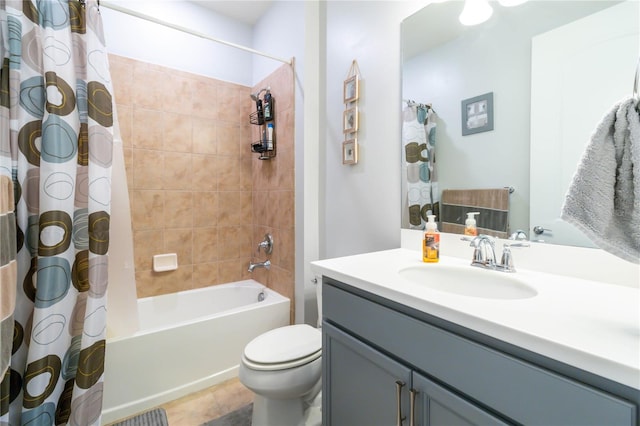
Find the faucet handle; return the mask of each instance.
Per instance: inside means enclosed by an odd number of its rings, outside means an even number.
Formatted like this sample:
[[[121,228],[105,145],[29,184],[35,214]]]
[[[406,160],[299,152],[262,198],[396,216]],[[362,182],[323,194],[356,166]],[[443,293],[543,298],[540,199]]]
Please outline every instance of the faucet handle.
[[[258,254],[262,248],[263,249],[267,255],[272,254],[274,241],[272,235],[267,233],[264,237],[263,241],[258,244],[258,249],[257,247]]]
[[[529,242],[522,241],[520,242],[508,243],[504,243],[503,247],[503,251],[500,265],[498,265],[500,269],[505,272],[515,272],[516,270],[514,264],[513,257],[510,247],[528,247],[530,246]]]
[[[515,268],[512,255],[509,244],[504,244],[503,249],[500,266],[501,269],[506,272],[515,272]]]
[[[524,241],[528,240],[528,238],[526,232],[520,229],[518,229],[509,236],[508,240]]]

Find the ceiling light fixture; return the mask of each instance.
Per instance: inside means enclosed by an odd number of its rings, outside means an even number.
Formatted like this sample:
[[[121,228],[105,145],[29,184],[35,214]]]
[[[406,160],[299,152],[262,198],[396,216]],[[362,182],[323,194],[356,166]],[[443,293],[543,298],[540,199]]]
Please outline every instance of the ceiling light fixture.
[[[493,10],[487,1],[488,0],[465,0],[464,7],[459,17],[460,22],[464,25],[469,26],[476,25],[486,21],[491,17]]]

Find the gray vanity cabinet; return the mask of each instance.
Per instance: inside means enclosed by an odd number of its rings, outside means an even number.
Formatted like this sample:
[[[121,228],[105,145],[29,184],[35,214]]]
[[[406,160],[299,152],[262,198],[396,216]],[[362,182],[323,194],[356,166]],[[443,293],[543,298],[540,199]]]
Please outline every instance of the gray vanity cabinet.
[[[323,426],[376,426],[532,424],[545,425],[617,425],[632,426],[638,424],[639,391],[495,340],[434,317],[331,279],[323,277]]]
[[[412,380],[412,388],[409,393],[409,398],[414,400],[415,405],[413,411],[416,420],[412,423],[404,423],[410,426],[447,426],[458,425],[462,426],[471,425],[506,425],[506,423],[463,398],[453,393],[422,375],[414,372]]]
[[[409,408],[409,399],[397,397],[406,392],[411,382],[411,370],[405,366],[373,349],[367,345],[327,324],[323,324],[323,368],[327,371],[331,371],[330,378],[323,382],[323,404],[327,402],[326,397],[330,398],[330,410],[323,410],[323,425],[353,425],[396,425],[398,413],[407,413]]]
[[[327,406],[323,410],[323,425],[375,426],[398,425],[419,426],[484,425],[503,425],[503,422],[416,372],[329,324],[323,323],[323,346],[324,368],[331,373],[324,378],[323,403]]]

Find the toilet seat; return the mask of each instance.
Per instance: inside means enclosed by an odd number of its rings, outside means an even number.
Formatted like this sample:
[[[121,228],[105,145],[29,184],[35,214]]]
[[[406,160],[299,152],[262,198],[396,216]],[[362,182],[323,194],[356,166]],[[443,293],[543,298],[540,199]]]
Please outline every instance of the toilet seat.
[[[279,328],[269,331],[253,339],[245,348],[243,355],[243,362],[250,368],[257,370],[279,370],[297,367],[309,363],[321,356],[322,339],[320,331],[306,324],[299,324]]]

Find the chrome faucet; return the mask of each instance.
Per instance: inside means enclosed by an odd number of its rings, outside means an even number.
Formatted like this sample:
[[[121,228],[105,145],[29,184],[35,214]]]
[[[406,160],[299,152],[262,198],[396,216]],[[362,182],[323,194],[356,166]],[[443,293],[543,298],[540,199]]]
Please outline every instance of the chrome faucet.
[[[257,254],[263,249],[267,255],[271,254],[273,250],[274,241],[272,236],[267,233],[264,237],[263,241],[260,242],[257,247]],[[248,272],[252,273],[255,268],[264,268],[268,270],[270,269],[271,263],[269,259],[262,262],[253,263],[251,260],[248,268]]]
[[[525,241],[521,241],[512,243],[504,243],[500,263],[497,264],[495,252],[495,243],[493,239],[486,235],[480,235],[472,239],[470,246],[474,247],[473,259],[471,265],[505,272],[516,272],[510,247],[528,247],[529,243]]]
[[[472,266],[478,266],[486,268],[495,269],[496,265],[495,248],[495,243],[489,236],[481,234],[483,235],[476,236],[471,242],[469,246],[474,247]]]
[[[248,272],[252,273],[255,268],[264,268],[268,270],[270,269],[271,264],[270,260],[265,260],[267,261],[254,263],[252,262],[249,263]]]

